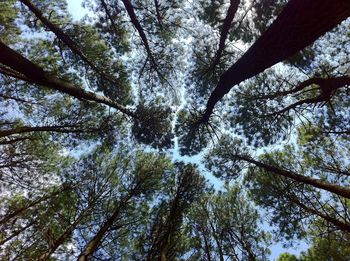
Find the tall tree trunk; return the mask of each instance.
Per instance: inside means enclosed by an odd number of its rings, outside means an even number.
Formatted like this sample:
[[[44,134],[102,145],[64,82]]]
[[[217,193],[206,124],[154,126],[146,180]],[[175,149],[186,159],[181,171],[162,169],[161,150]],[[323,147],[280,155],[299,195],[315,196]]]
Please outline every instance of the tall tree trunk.
[[[12,234],[8,237],[1,240],[0,241],[0,245],[3,245],[4,244],[24,231],[35,223],[35,219],[34,221],[32,221],[23,227],[17,230]]]
[[[350,85],[350,77],[348,76],[339,76],[341,77],[323,78],[316,78],[318,77],[311,78],[300,83],[295,87],[289,90],[277,92],[265,95],[255,96],[251,98],[258,99],[272,99],[290,94],[294,94],[305,89],[307,87],[314,84],[319,86],[319,88],[322,92],[327,93],[332,93],[336,91],[336,90]]]
[[[228,36],[231,25],[239,6],[240,0],[230,0],[230,5],[227,12],[222,28],[221,34],[220,35],[219,46],[215,54],[214,59],[209,68],[209,70],[214,70],[216,66],[217,66],[219,62],[225,47],[225,42]]]
[[[80,87],[75,86],[70,83],[60,79],[45,71],[40,67],[30,61],[17,52],[10,48],[0,41],[0,63],[9,67],[13,70],[25,76],[31,83],[35,83],[42,86],[70,95],[78,99],[82,99],[92,101],[110,106],[131,117],[137,118],[135,114],[123,106],[107,97],[100,95],[90,91],[87,91]]]
[[[67,240],[70,236],[74,230],[78,225],[86,216],[89,211],[90,211],[91,207],[87,207],[84,211],[80,213],[77,219],[65,230],[63,234],[55,240],[46,253],[45,253],[38,259],[41,261],[45,261],[49,260],[50,256],[57,250],[57,248],[67,241]]]
[[[206,232],[202,230],[201,232],[203,237],[204,243],[204,248],[207,259],[207,261],[211,261],[212,260],[211,257],[211,252],[210,247],[207,236],[209,236],[204,233]]]
[[[76,128],[75,126],[64,125],[62,126],[34,126],[36,127],[26,126],[18,127],[13,129],[5,130],[0,130],[0,138],[1,138],[15,134],[19,134],[31,132],[48,132],[69,133],[85,133],[89,132],[98,131],[98,129],[89,130],[89,129],[85,130]]]
[[[42,23],[51,31],[56,35],[58,39],[59,39],[69,47],[72,52],[78,56],[87,64],[98,74],[110,82],[114,84],[116,84],[115,80],[114,80],[103,72],[101,68],[97,68],[93,63],[93,62],[89,60],[85,54],[79,49],[78,44],[77,44],[66,34],[58,27],[52,23],[49,19],[47,19],[39,9],[29,0],[20,0],[23,4],[27,6]]]
[[[280,192],[281,196],[285,196],[286,197],[292,202],[299,207],[305,211],[311,214],[319,217],[332,224],[341,230],[344,231],[350,232],[350,224],[344,222],[332,217],[306,205],[300,201],[297,197],[289,194],[285,191],[281,191],[281,188],[272,184],[271,183],[272,188],[273,188],[279,192]]]
[[[306,104],[314,104],[319,103],[326,102],[330,101],[334,93],[339,89],[350,85],[350,77],[345,76],[341,77],[331,78],[326,79],[318,78],[312,78],[313,82],[308,85],[315,84],[319,85],[320,93],[315,97],[300,100],[278,111],[264,115],[264,117],[269,117],[283,113],[296,108],[301,105]],[[298,91],[298,87],[301,91],[302,86],[308,87],[302,83],[301,85],[296,87],[294,91]],[[289,91],[281,92],[282,93],[286,93]],[[305,82],[309,82],[308,80]]]
[[[217,246],[219,256],[219,260],[222,261],[224,261],[224,256],[222,244],[220,241],[219,237],[217,235],[216,228],[215,230],[214,226],[210,220],[209,219],[209,223],[213,233],[213,236]]]
[[[350,188],[343,187],[341,186],[317,179],[298,174],[294,172],[270,165],[255,160],[249,157],[237,155],[233,155],[234,158],[251,163],[258,167],[275,174],[290,178],[298,182],[310,185],[314,187],[319,188],[338,195],[346,198],[350,200]]]
[[[55,196],[56,196],[65,191],[72,189],[72,187],[70,186],[64,186],[64,187],[48,195],[41,197],[38,199],[33,201],[27,205],[24,206],[10,213],[3,217],[0,221],[0,225],[7,223],[8,221],[14,217],[15,217],[20,214],[32,207],[41,203]]]
[[[171,87],[171,85],[164,75],[160,72],[157,63],[151,50],[149,44],[149,42],[145,33],[134,11],[134,8],[132,4],[129,0],[122,0],[123,3],[132,23],[138,32],[140,37],[142,41],[148,56],[155,71],[160,79],[165,80]]]
[[[309,213],[317,216],[332,224],[336,227],[343,231],[349,232],[350,234],[350,224],[345,223],[337,219],[323,213],[315,209],[309,207],[304,204],[295,198],[294,197],[292,198],[289,197],[291,201],[297,205],[302,209]]]
[[[107,17],[111,24],[111,26],[113,30],[115,35],[117,36],[121,34],[120,30],[118,30],[118,28],[114,21],[114,20],[111,13],[105,0],[101,0],[101,4],[105,12]]]
[[[141,39],[148,55],[151,61],[152,65],[156,68],[157,66],[156,62],[154,58],[151,50],[149,46],[149,41],[148,43],[147,37],[134,11],[134,8],[132,4],[129,0],[122,0],[122,1],[129,16],[132,23],[138,32]]]
[[[286,59],[311,44],[318,38],[336,26],[345,19],[350,16],[350,0],[290,0],[281,13],[273,23],[237,62],[221,75],[219,82],[210,97],[207,103],[206,110],[202,117],[202,122],[207,122],[209,119],[217,102],[221,100],[224,95],[228,93],[233,86],[238,84],[244,80],[252,77],[277,63]]]
[[[159,27],[162,32],[163,30],[163,26],[162,19],[160,11],[160,5],[158,1],[159,0],[154,0],[155,9],[156,11],[156,15]]]
[[[131,192],[125,197],[127,198],[122,199],[119,205],[114,211],[112,215],[106,220],[100,228],[99,230],[94,236],[87,244],[83,250],[80,254],[77,260],[80,261],[87,261],[89,257],[90,256],[97,250],[101,243],[103,238],[111,228],[118,217],[120,213],[121,210],[133,196],[135,196],[136,195]]]

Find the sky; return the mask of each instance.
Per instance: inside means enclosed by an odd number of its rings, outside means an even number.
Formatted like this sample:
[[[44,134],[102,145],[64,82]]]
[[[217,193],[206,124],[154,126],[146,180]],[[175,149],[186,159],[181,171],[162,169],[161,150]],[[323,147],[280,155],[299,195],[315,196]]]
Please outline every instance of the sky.
[[[67,0],[68,6],[68,11],[72,14],[74,19],[77,20],[81,19],[87,12],[88,11],[81,6],[82,0]]]
[[[297,245],[294,247],[284,248],[281,243],[275,244],[270,247],[271,252],[270,260],[276,260],[277,257],[281,254],[285,252],[289,252],[289,253],[298,255],[300,252],[307,249],[307,243],[302,241]],[[88,11],[81,6],[82,0],[67,0],[68,6],[68,10],[72,15],[75,21],[81,19],[84,15],[88,13]],[[198,165],[199,161],[197,158],[188,159],[190,158],[186,157],[187,156],[181,157],[178,153],[174,152],[174,158],[175,156],[178,160],[182,160],[186,162],[197,163]],[[218,180],[212,180],[214,178],[210,177],[206,177],[208,178],[213,181],[216,187],[220,185],[219,184],[215,184]],[[268,225],[264,225],[264,229],[265,229],[269,230]]]

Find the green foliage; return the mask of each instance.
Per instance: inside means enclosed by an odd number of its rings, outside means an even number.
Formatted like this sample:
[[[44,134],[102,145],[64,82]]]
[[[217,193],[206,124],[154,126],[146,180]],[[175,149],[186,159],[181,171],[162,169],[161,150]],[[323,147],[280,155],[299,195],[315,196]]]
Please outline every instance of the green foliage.
[[[155,148],[163,149],[167,149],[171,147],[172,143],[173,134],[171,132],[171,123],[172,117],[170,108],[163,107],[159,106],[147,106],[140,104],[137,108],[135,112],[138,116],[138,118],[134,120],[134,123],[132,128],[132,132],[136,140],[139,142],[150,145]]]
[[[298,261],[299,259],[294,255],[288,253],[284,253],[282,254],[278,257],[277,261]]]
[[[283,175],[275,169],[298,174],[346,191],[349,185],[349,114],[348,83],[339,87],[311,84],[303,88],[295,88],[306,80],[315,78],[330,79],[346,78],[349,74],[349,20],[345,22],[308,47],[283,62],[239,84],[229,92],[210,120],[203,119],[209,97],[218,84],[226,85],[221,77],[268,28],[286,4],[286,0],[241,0],[220,51],[219,45],[226,14],[231,1],[215,0],[186,1],[130,0],[135,16],[125,9],[126,0],[83,0],[87,13],[79,22],[69,13],[66,0],[30,0],[61,33],[54,33],[21,1],[8,0],[0,3],[0,253],[0,260],[48,260],[75,259],[86,250],[90,250],[87,260],[269,260],[269,245],[276,241],[291,245],[302,239],[311,243],[299,256],[283,253],[277,261],[332,260],[350,260],[349,237],[349,199]],[[309,101],[322,94],[328,87],[330,96],[316,102]],[[264,230],[269,222],[273,236]]]
[[[16,0],[11,0],[7,1],[1,1],[0,6],[0,39],[6,43],[13,43],[19,35],[20,31],[16,24],[16,20],[18,16],[18,9],[15,5]]]

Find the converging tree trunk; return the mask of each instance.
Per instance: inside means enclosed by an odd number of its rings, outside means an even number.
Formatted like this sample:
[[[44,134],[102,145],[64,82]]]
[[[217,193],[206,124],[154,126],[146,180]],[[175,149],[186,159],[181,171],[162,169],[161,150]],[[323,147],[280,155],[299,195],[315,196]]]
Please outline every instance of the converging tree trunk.
[[[277,63],[286,59],[311,44],[318,38],[336,26],[345,19],[350,16],[350,0],[290,0],[281,13],[268,29],[260,37],[238,61],[222,74],[218,83],[211,95],[207,103],[206,110],[202,117],[202,122],[207,122],[209,119],[217,102],[221,100],[223,96],[229,92],[231,88],[244,80],[252,77]]]
[[[73,188],[72,186],[63,186],[62,188],[52,193],[41,197],[22,207],[15,210],[14,211],[7,214],[0,219],[0,225],[7,223],[9,220],[24,212],[30,208],[35,206],[45,201],[62,193]]]
[[[33,127],[29,126],[23,126],[12,129],[4,130],[0,130],[0,138],[1,138],[15,134],[19,134],[31,132],[48,132],[69,133],[82,133],[95,132],[99,130],[100,129],[81,129],[76,126],[63,125],[61,126],[37,126]]]
[[[134,8],[132,4],[129,0],[122,0],[123,3],[132,23],[138,32],[139,35],[141,39],[152,64],[155,68],[156,69],[157,68],[157,64],[154,58],[151,50],[149,44],[147,37],[134,11]]]
[[[66,242],[69,237],[70,237],[74,230],[87,215],[90,210],[91,210],[91,206],[89,206],[79,214],[79,215],[71,225],[54,241],[50,246],[46,253],[45,253],[41,256],[39,260],[41,261],[45,261],[49,260],[50,256],[64,243]]]
[[[22,80],[26,79],[31,83],[35,83],[42,86],[53,89],[72,96],[78,99],[82,99],[92,101],[110,106],[127,115],[134,118],[137,118],[135,114],[122,105],[114,101],[109,98],[95,93],[90,91],[87,91],[80,87],[75,86],[72,84],[58,78],[53,75],[27,59],[20,54],[9,47],[0,41],[0,61],[3,65],[7,66],[21,75],[22,75],[26,78],[21,77],[17,77]],[[13,75],[8,75],[14,77],[18,78]]]
[[[343,187],[341,186],[317,179],[298,174],[294,172],[270,165],[255,160],[247,156],[233,155],[234,158],[240,160],[251,163],[260,168],[272,173],[286,177],[302,183],[310,185],[314,187],[319,188],[338,195],[346,198],[350,200],[350,188]]]
[[[269,184],[273,187],[272,188],[279,192],[280,192],[281,196],[287,197],[289,201],[290,201],[306,212],[312,215],[314,215],[326,221],[343,231],[350,232],[350,224],[344,222],[339,220],[332,216],[325,213],[323,213],[313,207],[308,206],[302,202],[295,196],[285,191],[281,190],[281,188],[273,184]]]
[[[78,258],[78,261],[87,261],[90,256],[97,250],[101,243],[103,239],[108,232],[113,226],[115,221],[119,216],[122,209],[126,204],[134,195],[135,194],[128,194],[127,198],[122,199],[118,206],[114,211],[112,215],[105,221],[98,231],[93,237],[86,245],[84,249],[81,253]]]
[[[58,27],[52,23],[49,19],[45,17],[43,13],[29,0],[20,0],[23,4],[27,6],[34,15],[52,32],[65,44],[66,44],[71,51],[78,56],[87,64],[98,74],[110,82],[116,84],[116,81],[114,80],[103,72],[102,68],[97,68],[97,66],[90,60],[88,58],[73,40]]]
[[[230,5],[228,9],[227,14],[223,23],[223,24],[220,36],[219,45],[214,57],[214,59],[209,68],[209,70],[214,70],[215,68],[218,64],[225,48],[225,42],[228,36],[231,25],[239,6],[240,0],[230,0]]]

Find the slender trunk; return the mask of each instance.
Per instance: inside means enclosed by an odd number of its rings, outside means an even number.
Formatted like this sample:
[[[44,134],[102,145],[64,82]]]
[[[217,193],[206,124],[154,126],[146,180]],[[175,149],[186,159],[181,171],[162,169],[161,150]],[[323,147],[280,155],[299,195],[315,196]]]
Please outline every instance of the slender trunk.
[[[25,226],[14,232],[13,234],[6,238],[0,241],[0,245],[3,245],[4,244],[24,231],[35,223],[35,221],[32,221]]]
[[[139,21],[138,20],[133,7],[132,3],[128,0],[122,0],[123,3],[132,23],[138,32],[141,39],[146,50],[148,56],[152,65],[158,76],[160,78],[164,80],[171,86],[171,85],[168,81],[158,69],[157,63],[150,48],[149,43],[147,39],[147,37]]]
[[[56,196],[65,191],[72,189],[72,187],[70,186],[64,186],[63,188],[59,190],[48,195],[42,197],[36,200],[35,200],[29,204],[18,209],[10,213],[3,217],[0,221],[0,225],[7,223],[9,220],[18,215],[22,213],[30,208],[43,202],[52,197]]]
[[[119,215],[120,211],[120,207],[114,211],[114,212],[111,217],[107,219],[107,220],[102,226],[97,233],[88,243],[85,247],[84,249],[79,256],[77,260],[80,261],[87,261],[89,256],[90,256],[96,251],[100,244],[103,238],[111,227],[113,226],[114,222],[117,218]]]
[[[135,114],[123,106],[116,102],[104,96],[95,93],[90,91],[87,91],[70,83],[60,79],[45,71],[40,67],[25,58],[20,54],[10,48],[0,41],[0,63],[4,64],[29,79],[31,83],[35,83],[42,86],[70,95],[78,99],[82,99],[92,101],[110,106],[131,117],[137,118]]]
[[[0,93],[0,97],[4,99],[5,100],[13,100],[17,102],[24,103],[36,104],[33,102],[29,101],[19,98],[10,96],[3,94]],[[0,72],[1,74],[1,70]]]
[[[228,9],[227,14],[224,21],[220,37],[218,50],[216,52],[214,59],[209,68],[209,70],[214,70],[216,66],[217,66],[219,62],[225,47],[225,42],[228,36],[228,35],[231,25],[239,6],[240,0],[230,0],[230,5]]]
[[[204,238],[204,243],[205,251],[207,258],[208,261],[211,261],[211,255],[209,243],[207,239],[207,236],[204,231],[200,231],[202,232],[203,240]]]
[[[241,238],[245,235],[243,233],[239,233],[241,234],[241,237],[237,235],[236,233],[232,231],[228,231],[228,233],[235,244],[237,241],[241,246],[242,250],[245,250],[247,252],[248,260],[251,261],[255,261],[256,259],[255,255],[252,250],[248,243],[247,243]],[[234,249],[234,246],[231,248]]]
[[[112,227],[115,221],[118,217],[122,208],[134,195],[130,192],[127,197],[124,199],[122,199],[119,205],[114,211],[112,215],[106,220],[100,228],[99,230],[94,236],[87,244],[83,250],[80,254],[77,260],[80,261],[87,261],[89,257],[90,256],[96,251],[101,243],[103,238]]]
[[[82,133],[86,132],[97,131],[97,129],[93,130],[87,130],[77,129],[73,127],[75,126],[38,126],[34,127],[28,126],[24,126],[22,127],[18,127],[13,129],[5,130],[0,130],[0,138],[8,136],[15,134],[19,134],[31,132],[50,132],[69,133]]]
[[[224,256],[223,252],[222,245],[219,241],[219,239],[217,235],[216,236],[216,231],[214,227],[214,226],[210,220],[209,219],[209,223],[212,230],[214,239],[217,245],[219,255],[219,259],[220,261],[224,261]]]
[[[206,110],[202,118],[202,122],[207,122],[217,102],[221,100],[223,96],[229,92],[231,88],[243,81],[254,76],[275,64],[286,59],[311,44],[318,38],[336,26],[350,15],[350,0],[290,0],[281,13],[273,23],[237,62],[221,75],[219,82],[210,97],[207,103]]]
[[[269,117],[284,113],[292,109],[294,109],[301,105],[306,104],[313,104],[330,101],[335,91],[346,86],[350,86],[350,77],[345,76],[343,77],[332,78],[326,79],[319,78],[309,79],[314,81],[307,81],[302,84],[294,89],[296,93],[296,91],[301,90],[311,84],[315,84],[319,85],[320,94],[315,97],[310,98],[301,100],[298,101],[278,111],[264,115],[264,117]],[[273,95],[268,95],[264,97],[272,98]],[[281,96],[281,94],[274,94],[277,96]],[[289,92],[286,90],[285,95]],[[290,93],[292,93],[292,89],[291,91]],[[307,85],[305,84],[310,83]]]
[[[301,208],[308,212],[321,218],[332,224],[338,228],[343,231],[350,232],[350,224],[345,223],[335,218],[331,217],[316,210],[307,206],[294,198],[290,200],[293,202]]]
[[[30,79],[21,74],[17,72],[12,70],[12,69],[6,67],[1,64],[0,65],[0,73],[4,75],[5,75],[21,80],[30,83],[34,83]]]
[[[81,213],[80,214],[76,220],[70,225],[60,237],[55,240],[55,241],[50,247],[46,253],[42,255],[39,259],[41,261],[45,261],[49,260],[50,256],[57,250],[57,248],[67,241],[67,240],[70,236],[74,230],[78,225],[86,216],[86,215],[90,209],[90,207],[88,207]]]
[[[46,18],[40,10],[29,0],[20,0],[23,4],[27,6],[42,23],[56,35],[58,39],[59,39],[68,46],[73,53],[77,55],[87,64],[97,73],[110,82],[114,84],[116,84],[116,82],[108,76],[100,69],[96,67],[97,66],[93,64],[93,62],[89,60],[85,54],[81,51],[76,43],[66,34],[58,27],[52,23],[51,22],[50,20]]]
[[[143,43],[147,53],[150,58],[151,62],[152,62],[153,66],[157,67],[156,64],[156,62],[154,58],[148,43],[147,37],[139,21],[138,20],[131,2],[128,0],[122,0],[122,1],[129,16],[132,23],[138,32],[141,39]]]
[[[299,84],[295,87],[289,90],[283,91],[278,92],[265,95],[263,95],[252,97],[255,99],[273,99],[278,97],[283,96],[290,94],[293,94],[304,89],[309,86],[313,84],[315,84],[320,85],[320,81],[324,80],[321,78],[311,78],[309,79],[304,81]]]
[[[29,140],[34,140],[28,137],[21,137],[19,138],[12,139],[10,140],[6,140],[0,141],[0,145],[7,145],[15,143],[20,141]]]
[[[111,14],[109,10],[106,2],[104,1],[106,0],[101,0],[101,3],[104,10],[111,24],[111,28],[112,27],[115,34],[117,37],[120,33],[121,34],[118,29]]]
[[[154,0],[154,4],[155,6],[157,19],[160,30],[163,31],[163,27],[162,20],[160,12],[160,6],[158,0]]]
[[[323,181],[319,179],[316,179],[298,174],[294,172],[290,171],[277,167],[266,164],[244,156],[234,155],[233,157],[237,159],[245,161],[253,164],[257,166],[258,167],[270,172],[295,180],[295,181],[310,185],[314,187],[319,188],[338,195],[344,197],[348,199],[350,199],[350,188],[348,188],[337,185]]]

